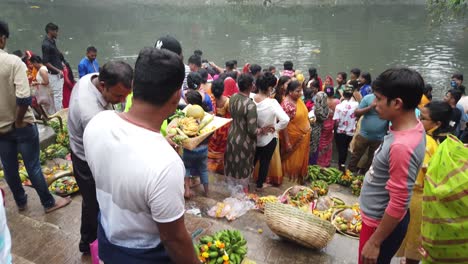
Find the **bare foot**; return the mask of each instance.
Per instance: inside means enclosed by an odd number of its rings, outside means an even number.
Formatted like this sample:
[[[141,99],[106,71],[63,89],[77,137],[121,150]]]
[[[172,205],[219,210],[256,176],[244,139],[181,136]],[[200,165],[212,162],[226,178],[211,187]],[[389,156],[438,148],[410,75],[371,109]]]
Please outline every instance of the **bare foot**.
[[[65,197],[63,198],[57,197],[55,203],[55,205],[53,207],[45,209],[45,212],[48,213],[52,212],[56,210],[66,206],[72,202],[70,201],[72,201],[70,197]]]

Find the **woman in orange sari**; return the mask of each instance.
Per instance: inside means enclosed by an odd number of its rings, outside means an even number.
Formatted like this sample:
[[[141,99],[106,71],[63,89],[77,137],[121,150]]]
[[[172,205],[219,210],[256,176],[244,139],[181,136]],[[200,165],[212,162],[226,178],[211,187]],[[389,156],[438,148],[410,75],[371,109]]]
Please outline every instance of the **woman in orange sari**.
[[[302,93],[301,83],[293,81],[288,84],[287,90],[287,94],[281,105],[290,118],[290,121],[286,129],[282,130],[280,141],[282,145],[281,156],[282,162],[283,174],[296,181],[302,183],[306,177],[308,172],[309,144],[311,129],[309,121],[307,108],[301,99]]]
[[[208,170],[220,174],[224,174],[224,154],[226,150],[227,139],[229,130],[230,124],[228,124],[215,131],[209,142],[208,149]],[[216,115],[220,117],[226,118],[230,118],[229,107],[229,98],[223,95],[224,89],[224,84],[222,79],[217,79],[212,83],[211,90],[215,98],[216,104]]]

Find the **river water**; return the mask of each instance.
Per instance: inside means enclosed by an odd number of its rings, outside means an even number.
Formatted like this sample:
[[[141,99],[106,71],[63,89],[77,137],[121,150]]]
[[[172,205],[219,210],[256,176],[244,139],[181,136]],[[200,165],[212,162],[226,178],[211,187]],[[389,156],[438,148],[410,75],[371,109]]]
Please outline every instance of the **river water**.
[[[123,59],[133,64],[140,49],[145,46],[152,46],[159,35],[172,34],[181,41],[186,60],[195,49],[202,49],[204,57],[222,66],[226,60],[237,59],[240,67],[247,62],[264,66],[274,65],[281,70],[284,60],[293,60],[295,68],[307,72],[308,67],[315,65],[323,79],[328,73],[334,77],[338,71],[348,71],[355,66],[371,73],[373,77],[390,66],[408,66],[419,71],[427,81],[435,87],[434,96],[441,97],[448,88],[450,75],[459,70],[468,76],[468,18],[463,18],[438,25],[431,25],[431,19],[424,6],[403,6],[397,5],[367,6],[305,7],[277,7],[247,6],[189,7],[161,6],[153,4],[122,4],[120,0],[113,4],[100,4],[80,3],[80,0],[62,2],[44,1],[35,2],[1,0],[0,7],[2,18],[8,21],[12,32],[8,45],[8,51],[29,49],[40,54],[41,41],[44,36],[44,24],[52,21],[60,26],[58,45],[74,69],[85,53],[86,47],[92,45],[98,48],[98,59],[101,64],[112,59]]]

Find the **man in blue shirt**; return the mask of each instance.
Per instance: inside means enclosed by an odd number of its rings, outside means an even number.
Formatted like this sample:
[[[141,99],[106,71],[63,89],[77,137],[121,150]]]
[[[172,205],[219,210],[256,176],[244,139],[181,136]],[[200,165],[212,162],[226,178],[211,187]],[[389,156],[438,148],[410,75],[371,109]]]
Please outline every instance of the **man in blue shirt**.
[[[93,46],[91,46],[87,48],[86,56],[81,60],[78,66],[79,78],[91,73],[99,72],[99,65],[97,59],[96,61],[97,53],[97,49]]]
[[[362,117],[361,125],[359,133],[355,139],[355,145],[348,167],[351,172],[356,173],[358,170],[358,164],[362,156],[367,152],[367,157],[368,159],[362,171],[364,174],[369,168],[373,159],[374,153],[381,143],[388,129],[388,121],[381,119],[375,109],[376,104],[375,99],[375,95],[372,93],[365,96],[361,101],[358,108],[354,111],[357,118]]]

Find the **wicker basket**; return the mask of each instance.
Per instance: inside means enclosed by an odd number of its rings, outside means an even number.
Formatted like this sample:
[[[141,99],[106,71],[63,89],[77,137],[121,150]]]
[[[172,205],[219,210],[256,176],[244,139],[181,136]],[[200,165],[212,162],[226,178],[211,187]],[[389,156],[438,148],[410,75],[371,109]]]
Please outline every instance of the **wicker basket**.
[[[292,206],[280,203],[267,203],[265,209],[265,214],[269,228],[276,234],[281,237],[299,244],[306,247],[316,249],[323,249],[331,240],[336,231],[334,226],[330,222],[326,221]]]

